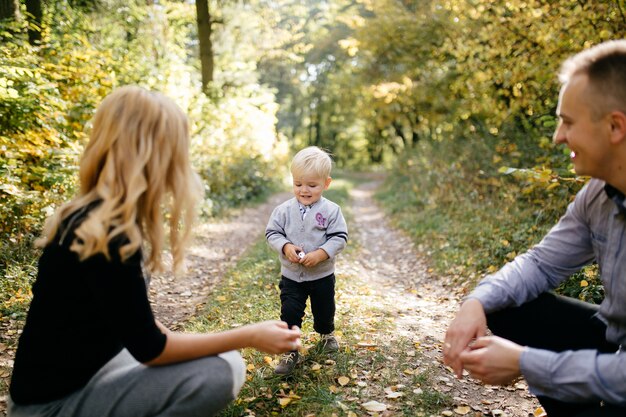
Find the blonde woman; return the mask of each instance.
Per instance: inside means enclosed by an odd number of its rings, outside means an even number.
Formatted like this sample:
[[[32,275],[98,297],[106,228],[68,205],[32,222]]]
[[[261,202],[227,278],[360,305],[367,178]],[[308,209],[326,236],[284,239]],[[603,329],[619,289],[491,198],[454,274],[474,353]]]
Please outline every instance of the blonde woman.
[[[43,248],[29,312],[16,354],[9,401],[9,416],[204,416],[214,414],[235,398],[244,381],[245,366],[236,349],[251,347],[270,353],[290,351],[300,346],[299,329],[287,329],[286,323],[275,321],[264,322],[214,334],[186,334],[169,331],[154,318],[148,301],[143,270],[160,271],[163,265],[161,254],[166,236],[164,210],[167,210],[168,235],[175,270],[182,265],[184,244],[189,238],[196,200],[202,195],[199,179],[191,168],[188,155],[189,139],[187,117],[169,98],[137,87],[127,86],[118,89],[104,99],[95,115],[91,136],[80,164],[80,194],[60,208],[47,222],[40,244]]]

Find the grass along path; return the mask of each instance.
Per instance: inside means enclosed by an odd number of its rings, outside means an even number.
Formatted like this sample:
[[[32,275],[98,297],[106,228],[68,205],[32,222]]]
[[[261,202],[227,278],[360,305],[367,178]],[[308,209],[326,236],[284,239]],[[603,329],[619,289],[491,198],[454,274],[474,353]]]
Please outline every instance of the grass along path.
[[[348,181],[335,180],[327,196],[344,207],[350,230],[350,245],[337,259],[337,303],[336,326],[341,348],[337,354],[322,355],[317,348],[317,335],[313,332],[309,310],[303,326],[304,361],[289,379],[275,376],[272,370],[279,358],[248,350],[242,352],[248,363],[248,381],[235,403],[220,415],[225,416],[361,416],[368,415],[391,416],[496,416],[525,417],[531,415],[537,404],[521,381],[514,386],[505,388],[483,386],[467,378],[458,381],[440,361],[441,344],[446,326],[458,306],[458,295],[442,280],[429,274],[427,266],[408,238],[388,226],[385,216],[371,198],[377,182],[362,183],[356,186]],[[189,330],[216,331],[260,320],[275,319],[279,316],[278,261],[261,236],[263,225],[259,225],[259,240],[227,275],[211,296],[203,310],[185,327]]]

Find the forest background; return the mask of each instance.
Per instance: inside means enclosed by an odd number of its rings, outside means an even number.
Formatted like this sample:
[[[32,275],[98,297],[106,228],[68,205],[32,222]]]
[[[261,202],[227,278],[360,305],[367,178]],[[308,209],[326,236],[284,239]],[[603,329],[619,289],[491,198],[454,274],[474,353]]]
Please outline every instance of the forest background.
[[[226,210],[265,197],[283,181],[291,152],[309,144],[331,150],[338,168],[348,171],[379,170],[389,173],[379,197],[396,224],[406,230],[429,257],[435,272],[456,276],[458,285],[470,289],[479,277],[496,269],[540,239],[562,212],[586,179],[574,176],[567,149],[556,148],[551,142],[559,86],[556,76],[561,62],[570,55],[601,41],[626,37],[626,1],[524,0],[211,0],[183,1],[163,0],[0,0],[0,321],[25,319],[38,253],[32,246],[46,216],[75,192],[78,159],[89,133],[89,122],[99,101],[116,87],[130,83],[161,91],[175,99],[191,118],[193,163],[205,182],[204,216],[218,216]],[[560,287],[563,293],[598,303],[604,291],[592,265]]]

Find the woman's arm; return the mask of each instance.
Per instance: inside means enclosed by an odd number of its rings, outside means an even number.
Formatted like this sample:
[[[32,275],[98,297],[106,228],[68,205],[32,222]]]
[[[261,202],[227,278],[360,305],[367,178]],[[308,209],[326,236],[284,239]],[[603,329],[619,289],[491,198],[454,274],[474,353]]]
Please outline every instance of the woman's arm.
[[[144,363],[150,366],[167,364],[191,360],[206,356],[219,354],[228,351],[250,347],[263,352],[274,354],[297,349],[301,347],[300,336],[300,330],[296,327],[288,329],[286,322],[276,321],[267,321],[248,325],[235,329],[217,333],[195,334],[170,331],[157,320],[157,325],[167,337],[165,347],[159,356]]]

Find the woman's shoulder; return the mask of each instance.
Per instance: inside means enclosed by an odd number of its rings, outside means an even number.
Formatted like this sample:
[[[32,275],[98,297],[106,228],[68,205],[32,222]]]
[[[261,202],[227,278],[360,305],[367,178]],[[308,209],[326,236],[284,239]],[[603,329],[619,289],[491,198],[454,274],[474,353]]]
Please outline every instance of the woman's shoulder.
[[[51,243],[55,243],[61,246],[70,246],[76,237],[76,231],[88,217],[90,212],[94,210],[102,202],[99,200],[95,200],[72,210],[61,219],[57,232]]]

